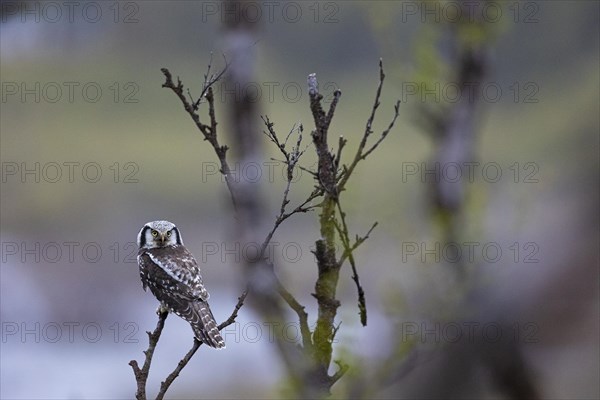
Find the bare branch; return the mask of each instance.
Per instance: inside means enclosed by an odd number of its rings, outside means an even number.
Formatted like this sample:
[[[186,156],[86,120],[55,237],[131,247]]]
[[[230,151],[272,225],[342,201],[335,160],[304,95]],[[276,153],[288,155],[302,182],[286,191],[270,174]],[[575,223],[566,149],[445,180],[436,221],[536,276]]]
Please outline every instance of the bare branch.
[[[361,237],[356,236],[354,244],[347,249],[346,248],[339,261],[340,265],[348,258],[351,254],[355,250],[363,243],[368,239],[371,233],[378,224],[378,222],[374,222],[373,224],[366,234],[362,237]]]
[[[341,326],[342,322],[341,321],[336,325],[338,326],[334,326],[333,332],[332,339],[335,339],[336,336],[338,331]]]
[[[301,148],[303,127],[300,123],[296,129],[296,125],[291,129],[283,143],[279,139],[274,128],[274,123],[270,121],[265,115],[262,119],[267,129],[264,133],[278,148],[284,157],[287,170],[287,180],[280,208],[280,212],[277,216],[273,227],[263,242],[260,254],[262,258],[266,249],[272,238],[275,232],[282,222],[294,214],[307,212],[318,206],[313,205],[306,207],[306,205],[316,198],[322,195],[323,191],[316,189],[307,197],[307,199],[290,212],[286,213],[285,211],[289,202],[288,198],[293,178],[293,172],[300,158],[304,152]],[[289,151],[285,148],[288,140],[294,131],[298,132],[298,138],[295,146]]]
[[[298,168],[303,171],[308,173],[316,179],[318,178],[318,173],[309,169],[299,165]]]
[[[329,126],[334,115],[335,110],[340,98],[342,93],[338,88],[334,92],[333,96],[334,96],[329,108],[326,119],[327,123],[326,128],[329,128]]]
[[[162,400],[167,391],[173,382],[179,375],[182,370],[188,363],[202,344],[202,342],[194,338],[194,342],[192,347],[180,362],[174,370],[161,384],[160,390],[156,398],[158,400]],[[240,296],[234,310],[229,318],[218,326],[218,329],[221,330],[234,323],[238,315],[238,312],[243,305],[248,292],[247,288]]]
[[[344,146],[347,144],[347,140],[342,136],[340,136],[339,139],[338,148],[337,153],[335,159],[335,165],[336,171],[338,170],[341,162],[341,157]]]
[[[372,127],[376,114],[376,112],[380,104],[380,100],[385,74],[384,74],[382,61],[380,58],[379,65],[380,72],[379,77],[379,83],[377,89],[374,103],[369,117],[366,124],[365,130],[358,148],[351,164],[346,169],[345,167],[340,181],[337,186],[338,193],[339,192],[343,191],[348,180],[352,174],[356,166],[360,161],[365,159],[372,151],[374,151],[385,138],[392,129],[399,114],[399,100],[395,105],[395,113],[393,118],[387,129],[383,131],[380,137],[374,145],[365,152],[365,148],[369,137],[373,132]]]
[[[227,145],[220,145],[217,136],[217,124],[214,105],[214,96],[212,86],[217,80],[213,80],[207,87],[205,96],[209,104],[209,110],[210,126],[201,122],[200,117],[196,112],[194,105],[190,104],[183,94],[183,85],[179,77],[175,86],[170,71],[166,68],[161,69],[165,77],[165,82],[161,87],[169,88],[178,96],[184,107],[196,125],[203,135],[205,140],[209,142],[215,151],[220,163],[220,172],[224,175],[227,186],[231,195],[231,199],[235,210],[237,211],[237,205],[234,184],[230,168],[227,161],[226,156],[228,149]]]
[[[192,347],[187,353],[182,360],[180,360],[177,366],[173,372],[167,376],[167,378],[161,384],[159,393],[157,395],[156,400],[162,400],[167,391],[173,382],[179,375],[182,370],[188,363],[202,344],[202,342],[194,338],[194,342]]]
[[[248,289],[246,289],[238,299],[238,301],[234,309],[234,310],[228,319],[220,324],[218,327],[219,331],[220,331],[226,327],[234,323],[239,311],[243,305],[246,297],[248,293]]]
[[[336,220],[335,225],[343,245],[344,251],[338,262],[340,269],[347,257],[352,267],[352,278],[356,285],[358,293],[358,307],[362,326],[367,326],[367,314],[365,294],[360,282],[355,260],[353,255],[353,251],[368,238],[372,230],[378,225],[376,221],[364,237],[360,238],[357,236],[356,241],[352,246],[350,242],[349,232],[346,220],[346,214],[342,209],[338,198],[337,204],[342,225],[340,225]]]
[[[282,285],[280,281],[276,278],[278,289],[279,294],[290,307],[298,315],[303,345],[303,349],[308,352],[311,352],[313,345],[311,337],[311,333],[310,329],[308,325],[308,315],[305,310],[305,307],[301,305],[289,291]]]
[[[399,113],[400,101],[398,100],[394,106],[394,111],[395,109],[394,115],[387,129],[383,131],[379,139],[372,145],[370,149],[363,153],[360,160],[364,160],[371,152],[373,152],[386,137],[393,127],[399,115]]]
[[[168,311],[158,312],[158,320],[156,328],[152,333],[148,331],[149,343],[148,349],[144,351],[145,357],[143,367],[140,369],[136,360],[132,360],[128,363],[132,368],[134,373],[137,385],[136,398],[138,400],[146,400],[146,386],[153,355],[157,344],[159,340],[164,327],[165,321],[168,316]]]
[[[213,53],[211,52],[209,63],[207,69],[207,71],[204,75],[204,79],[202,91],[197,101],[193,104],[193,108],[196,112],[198,110],[203,98],[204,98],[208,91],[210,87],[220,80],[228,69],[230,65],[227,61],[225,54],[223,56],[225,66],[220,72],[215,75],[210,73],[212,65],[212,61]]]
[[[283,221],[297,213],[302,213],[307,212],[317,206],[312,205],[307,207],[306,205],[316,198],[322,195],[323,191],[316,189],[312,192],[305,201],[290,212],[286,213],[286,206],[290,203],[288,198],[293,176],[293,171],[304,151],[300,151],[303,129],[301,124],[297,127],[298,135],[296,146],[292,148],[291,153],[287,151],[286,146],[288,140],[295,129],[295,126],[291,129],[283,143],[279,140],[273,124],[268,117],[262,117],[264,123],[267,129],[264,133],[278,148],[285,158],[284,162],[287,167],[287,180],[279,213],[276,218],[273,227],[263,242],[261,248],[260,257],[264,258],[264,253],[274,234]],[[299,320],[303,346],[304,351],[310,353],[313,346],[310,329],[308,325],[308,316],[305,309],[283,285],[276,275],[272,264],[270,264],[272,273],[277,286],[277,290],[280,296],[297,315]]]
[[[305,213],[310,211],[321,206],[321,204],[311,205],[306,205],[313,200],[323,195],[323,191],[320,189],[315,189],[304,201],[291,211],[286,213],[284,203],[287,204],[287,193],[288,189],[286,189],[286,193],[284,195],[284,199],[282,202],[282,208],[279,215],[277,216],[273,227],[263,242],[261,246],[261,257],[262,257],[275,232],[281,224],[286,220],[293,215],[300,213]]]

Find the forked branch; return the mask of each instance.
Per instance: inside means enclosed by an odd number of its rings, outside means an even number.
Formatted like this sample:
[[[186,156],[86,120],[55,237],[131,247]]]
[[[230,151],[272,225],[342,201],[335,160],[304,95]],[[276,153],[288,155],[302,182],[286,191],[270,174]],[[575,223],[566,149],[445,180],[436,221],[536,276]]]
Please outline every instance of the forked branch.
[[[161,336],[168,313],[159,308],[157,326],[153,332],[147,332],[149,339],[148,349],[144,351],[145,357],[144,363],[141,369],[136,360],[131,360],[129,363],[133,370],[137,384],[136,397],[137,400],[147,400],[146,388],[149,372],[155,349]],[[158,400],[162,399],[173,382],[179,375],[182,370],[188,363],[202,344],[202,342],[194,338],[194,342],[192,347],[174,369],[161,384],[160,390],[156,398]],[[229,318],[218,326],[219,331],[234,323],[240,309],[243,305],[248,292],[246,289],[238,299],[238,301],[232,313]]]
[[[373,125],[378,107],[380,106],[380,100],[383,84],[385,77],[382,60],[380,58],[379,65],[380,72],[379,77],[379,82],[376,93],[375,100],[362,137],[359,146],[349,167],[344,166],[338,186],[338,190],[340,191],[344,190],[346,184],[358,163],[363,160],[374,151],[387,136],[394,126],[399,114],[400,101],[399,100],[395,103],[394,110],[394,116],[386,129],[381,134],[377,141],[367,149],[366,148],[368,139],[373,132]]]
[[[162,87],[169,88],[177,95],[186,111],[190,116],[203,135],[205,140],[209,142],[213,148],[220,162],[220,171],[224,177],[229,191],[234,208],[237,210],[237,205],[235,193],[234,180],[231,173],[231,169],[227,161],[226,155],[228,150],[228,146],[219,144],[217,133],[217,122],[214,103],[214,95],[212,87],[222,75],[222,72],[207,83],[205,77],[205,85],[209,85],[203,89],[203,94],[199,100],[204,96],[208,103],[208,111],[210,122],[209,124],[202,123],[199,115],[196,110],[200,103],[190,103],[184,95],[184,85],[178,77],[176,85],[168,68],[162,68],[161,70],[165,77],[165,82]]]

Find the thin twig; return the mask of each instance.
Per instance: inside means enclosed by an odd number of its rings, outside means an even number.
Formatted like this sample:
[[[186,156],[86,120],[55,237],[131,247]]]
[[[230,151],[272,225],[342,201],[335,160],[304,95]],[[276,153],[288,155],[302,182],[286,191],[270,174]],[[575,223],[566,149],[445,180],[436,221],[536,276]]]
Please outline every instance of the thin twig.
[[[207,69],[207,71],[204,75],[203,89],[197,101],[193,105],[193,110],[197,111],[203,99],[207,93],[210,87],[220,80],[228,69],[230,65],[227,61],[225,54],[223,55],[225,66],[218,74],[214,75],[210,74],[210,72],[212,65],[212,59],[213,55],[211,51],[209,63]]]
[[[323,195],[323,191],[320,189],[315,189],[305,200],[290,212],[285,212],[285,210],[277,216],[273,227],[263,242],[261,246],[261,256],[264,256],[264,252],[268,246],[275,232],[281,224],[283,222],[293,215],[300,213],[306,213],[312,210],[321,206],[321,204],[307,205],[309,203],[313,200]],[[284,200],[282,201],[282,205],[287,200],[284,195]]]
[[[248,293],[248,289],[246,289],[238,299],[238,302],[235,307],[234,310],[228,319],[223,322],[219,325],[218,326],[219,331],[220,331],[226,327],[234,323],[239,311],[243,305],[245,299]]]
[[[342,225],[341,227],[336,220],[335,225],[345,250],[337,264],[341,267],[347,257],[352,267],[352,278],[357,288],[358,296],[358,307],[362,326],[367,326],[367,314],[365,294],[360,282],[355,260],[353,255],[353,251],[368,238],[372,230],[378,225],[376,221],[364,237],[360,238],[357,236],[356,241],[353,246],[350,243],[349,232],[346,220],[346,215],[342,208],[338,198],[337,204]]]
[[[299,213],[305,213],[318,206],[312,205],[307,207],[306,205],[316,198],[322,195],[322,191],[316,189],[299,205],[290,212],[286,212],[286,208],[290,201],[288,198],[293,178],[293,172],[305,150],[300,150],[302,142],[302,136],[303,128],[302,124],[293,127],[287,135],[283,144],[279,139],[274,128],[274,123],[266,116],[261,116],[262,119],[267,129],[264,133],[277,147],[284,157],[287,170],[286,177],[286,185],[280,207],[279,213],[276,218],[273,227],[261,245],[260,257],[262,258],[275,232],[282,222],[293,215]],[[298,138],[295,146],[289,151],[285,148],[290,137],[294,131],[298,132]]]
[[[395,109],[394,115],[387,129],[383,131],[380,137],[372,146],[370,146],[372,147],[362,154],[361,159],[363,160],[372,152],[373,152],[386,137],[393,127],[399,115],[399,113],[400,101],[398,100],[394,106],[394,111]]]
[[[303,171],[308,173],[316,179],[318,177],[318,173],[307,168],[299,165],[298,168]]]
[[[372,151],[374,151],[385,138],[393,127],[399,114],[399,100],[395,105],[395,113],[393,118],[387,129],[383,131],[380,137],[373,146],[365,152],[365,148],[369,137],[373,132],[372,127],[376,114],[376,112],[380,104],[380,100],[383,84],[385,77],[382,60],[380,58],[379,65],[380,72],[379,77],[379,81],[373,106],[365,127],[365,130],[360,143],[353,160],[350,166],[344,168],[343,175],[337,186],[338,193],[339,192],[343,191],[348,180],[352,174],[356,166],[360,161],[365,159]]]
[[[342,151],[344,147],[347,143],[347,140],[342,136],[340,136],[339,139],[338,148],[337,153],[335,159],[335,165],[336,171],[338,170],[341,162]]]
[[[355,243],[347,249],[346,248],[339,261],[340,265],[344,263],[347,258],[363,243],[368,239],[371,233],[378,224],[378,222],[374,222],[370,229],[368,231],[363,237],[358,237],[358,235],[355,239]]]

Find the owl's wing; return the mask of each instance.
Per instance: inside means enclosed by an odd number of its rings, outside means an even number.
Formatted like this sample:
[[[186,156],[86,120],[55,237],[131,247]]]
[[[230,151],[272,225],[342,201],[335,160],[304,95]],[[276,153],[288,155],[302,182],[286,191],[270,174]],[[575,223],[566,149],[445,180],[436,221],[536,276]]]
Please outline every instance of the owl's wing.
[[[190,323],[197,339],[214,348],[224,348],[225,344],[213,315],[207,302],[208,294],[202,283],[198,267],[193,257],[187,250],[183,253],[188,253],[190,261],[182,261],[188,257],[179,258],[174,254],[166,254],[156,249],[151,249],[146,251],[140,251],[138,258],[142,280],[144,287],[148,286],[157,299],[175,313]]]
[[[207,301],[210,296],[203,284],[199,266],[191,253],[183,246],[155,249],[149,249],[140,253],[139,257],[140,269],[142,275],[144,270],[142,263],[147,270],[149,264],[153,264],[160,270],[147,271],[145,276],[141,276],[145,286],[150,285],[149,279],[161,279],[157,283],[161,285],[177,287],[178,292],[197,299]]]

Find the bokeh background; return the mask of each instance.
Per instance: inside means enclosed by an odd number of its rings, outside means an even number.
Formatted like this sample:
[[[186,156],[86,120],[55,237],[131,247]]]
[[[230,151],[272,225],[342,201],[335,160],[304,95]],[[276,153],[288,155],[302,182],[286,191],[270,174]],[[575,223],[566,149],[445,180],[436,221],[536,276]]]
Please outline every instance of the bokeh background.
[[[226,106],[245,90],[251,91],[282,135],[298,122],[305,125],[305,139],[312,126],[305,76],[316,71],[326,98],[338,87],[343,93],[330,133],[347,137],[349,153],[357,145],[370,112],[378,79],[378,59],[382,57],[387,76],[375,131],[384,130],[392,116],[395,99],[402,99],[399,121],[382,146],[359,167],[344,197],[352,231],[362,235],[375,220],[380,224],[356,255],[368,303],[369,326],[360,327],[349,265],[343,268],[339,288],[340,307],[336,355],[349,362],[356,377],[368,373],[395,353],[399,361],[414,348],[427,348],[427,357],[373,397],[430,397],[438,378],[453,367],[441,356],[451,341],[434,321],[454,321],[446,315],[448,302],[474,307],[478,316],[462,315],[460,321],[503,322],[515,339],[543,398],[591,399],[600,397],[598,228],[599,74],[599,3],[595,1],[496,2],[501,14],[487,22],[490,63],[485,82],[502,91],[499,97],[480,101],[472,161],[499,167],[502,175],[497,181],[479,166],[466,186],[461,242],[479,242],[466,268],[477,277],[477,297],[463,303],[447,256],[429,249],[447,246],[439,237],[439,224],[430,207],[428,184],[421,176],[423,165],[432,157],[435,141],[418,120],[423,103],[442,103],[449,99],[440,91],[424,97],[406,91],[445,67],[436,57],[435,17],[452,11],[452,2],[330,1],[322,2],[248,2],[247,11],[257,13],[255,84],[243,89],[217,84],[217,112],[223,141],[232,147]],[[186,244],[200,261],[216,318],[223,321],[233,309],[242,284],[236,244],[231,242],[232,213],[224,183],[216,172],[216,158],[171,91],[163,89],[160,68],[167,67],[197,95],[212,51],[214,68],[223,67],[226,3],[193,1],[78,2],[71,11],[61,2],[3,2],[0,27],[2,100],[0,113],[2,178],[1,187],[1,398],[132,398],[136,386],[128,360],[140,359],[147,344],[145,331],[155,328],[157,300],[141,289],[135,257],[137,233],[146,221],[164,218],[178,224]],[[170,390],[171,398],[272,398],[286,395],[285,373],[265,322],[245,306],[236,324],[225,331],[226,351],[202,348]],[[317,271],[311,251],[318,236],[317,215],[306,213],[284,224],[276,235],[272,253],[280,275],[315,320],[316,306],[311,294]],[[187,324],[172,316],[167,322],[150,374],[149,395],[188,349],[193,338]],[[282,163],[237,172],[256,177],[267,208],[275,217],[285,183]],[[452,377],[449,384],[462,386],[471,397],[499,397],[476,367],[469,382]],[[300,201],[312,189],[312,177],[301,173],[292,188],[292,202]],[[298,336],[293,313],[284,328],[292,341]],[[489,256],[481,250],[488,242],[501,249],[502,256]],[[265,137],[265,162],[278,155]],[[334,396],[346,396],[344,378],[335,386]],[[315,158],[309,148],[302,163],[313,167]],[[413,6],[433,8],[433,14],[413,13]],[[252,244],[241,244],[242,251],[252,251]],[[417,175],[405,173],[416,165]],[[417,254],[406,252],[415,243]]]

